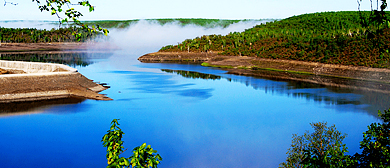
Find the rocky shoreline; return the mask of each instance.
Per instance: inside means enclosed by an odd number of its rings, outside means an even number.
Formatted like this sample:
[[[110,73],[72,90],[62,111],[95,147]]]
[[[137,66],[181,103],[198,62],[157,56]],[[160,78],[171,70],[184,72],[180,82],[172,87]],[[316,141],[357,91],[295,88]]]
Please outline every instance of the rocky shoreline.
[[[327,64],[311,62],[289,60],[269,59],[241,56],[226,56],[220,55],[216,52],[210,53],[166,52],[157,52],[144,55],[138,58],[139,61],[146,63],[189,63],[202,64],[203,66],[218,67],[228,71],[228,73],[238,75],[253,76],[278,80],[292,80],[313,83],[328,86],[356,89],[379,92],[390,93],[390,69],[378,68],[373,68],[357,66],[351,66]]]

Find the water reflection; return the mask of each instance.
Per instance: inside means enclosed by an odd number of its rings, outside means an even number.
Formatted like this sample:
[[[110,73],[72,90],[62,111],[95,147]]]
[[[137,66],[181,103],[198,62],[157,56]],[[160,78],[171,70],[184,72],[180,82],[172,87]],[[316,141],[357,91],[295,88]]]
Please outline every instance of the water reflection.
[[[112,55],[114,54],[112,53],[108,53],[102,52],[104,53],[90,52],[63,52],[57,53],[45,52],[41,52],[39,53],[11,53],[1,54],[0,52],[0,60],[20,61],[35,62],[55,63],[64,64],[73,67],[85,67],[92,64],[97,60],[95,59],[106,59]]]
[[[313,101],[326,104],[327,105],[335,105],[344,108],[361,108],[359,111],[367,112],[371,115],[377,117],[377,110],[384,110],[389,108],[390,96],[389,94],[377,92],[355,89],[324,86],[322,85],[298,81],[273,81],[259,78],[238,76],[234,75],[222,74],[222,76],[214,75],[191,71],[175,70],[161,69],[161,71],[169,73],[174,73],[186,78],[199,79],[225,79],[230,82],[237,82],[242,83],[255,89],[256,90],[264,90],[265,93],[272,94],[287,95],[288,97],[301,98],[305,99],[308,101]]]
[[[87,99],[73,97],[71,98],[66,98],[51,100],[36,101],[22,102],[4,103],[0,103],[0,117],[6,117],[11,116],[22,115],[40,113],[43,109],[57,105],[76,104],[80,103],[86,100]]]
[[[262,85],[256,82],[256,78],[252,78],[253,81],[250,82],[250,86],[257,90],[265,90],[266,93],[286,95],[290,97],[299,98],[303,98],[309,101],[313,101],[323,103],[327,105],[336,105],[336,107],[347,108],[353,108],[356,112],[360,111],[368,113],[373,116],[378,117],[377,114],[378,110],[384,110],[390,108],[390,95],[385,93],[366,90],[357,89],[353,88],[345,88],[325,86],[311,83],[295,81],[285,81],[286,85],[276,85],[271,86],[267,85]],[[243,83],[248,83],[248,81],[236,80],[235,81]],[[338,110],[341,112],[342,110]]]
[[[210,79],[212,80],[221,79],[221,77],[216,75],[200,73],[199,72],[187,71],[173,70],[165,69],[161,69],[161,71],[169,73],[175,73],[182,76],[187,78],[198,79],[208,79],[206,80]]]
[[[211,97],[213,89],[209,88],[190,88],[195,85],[191,83],[179,84],[174,80],[171,80],[173,76],[162,75],[158,73],[139,72],[131,71],[111,71],[111,73],[122,74],[126,74],[131,80],[134,84],[135,88],[128,88],[133,89],[148,93],[172,94],[188,97],[196,98],[201,99],[207,99]]]

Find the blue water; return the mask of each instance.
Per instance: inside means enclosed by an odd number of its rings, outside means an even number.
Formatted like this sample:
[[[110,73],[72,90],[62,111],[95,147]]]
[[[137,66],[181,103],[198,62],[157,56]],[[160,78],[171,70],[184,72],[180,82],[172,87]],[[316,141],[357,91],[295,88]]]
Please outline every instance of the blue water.
[[[74,104],[43,105],[26,110],[0,115],[0,162],[2,168],[27,167],[57,167],[61,168],[80,167],[107,167],[106,151],[100,140],[109,128],[112,119],[119,119],[121,129],[125,132],[123,145],[128,149],[122,156],[129,157],[133,148],[144,143],[150,144],[164,159],[158,167],[276,167],[285,160],[287,151],[292,139],[292,134],[302,134],[307,130],[311,130],[310,122],[327,121],[329,126],[335,124],[338,130],[349,135],[344,141],[347,145],[351,155],[359,151],[359,142],[362,138],[362,134],[370,123],[379,121],[375,113],[388,103],[382,95],[294,82],[288,81],[275,81],[258,78],[230,75],[220,69],[210,68],[188,64],[153,64],[141,63],[136,60],[145,51],[133,52],[121,50],[113,52],[108,58],[92,60],[93,64],[85,67],[76,67],[85,76],[96,81],[109,83],[111,88],[102,92],[115,100],[111,101],[82,100]],[[161,69],[192,71],[220,76],[219,79],[211,80],[186,78],[180,75],[161,71]]]

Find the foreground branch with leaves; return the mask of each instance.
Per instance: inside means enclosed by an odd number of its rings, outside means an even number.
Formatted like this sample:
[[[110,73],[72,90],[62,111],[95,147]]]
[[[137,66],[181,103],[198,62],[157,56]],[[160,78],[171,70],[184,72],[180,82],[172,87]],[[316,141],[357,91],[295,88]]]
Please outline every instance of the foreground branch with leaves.
[[[47,11],[51,13],[51,15],[56,15],[59,20],[60,26],[64,23],[69,23],[67,22],[71,21],[76,25],[80,26],[84,31],[92,33],[95,32],[100,32],[106,35],[110,32],[106,29],[102,28],[98,25],[90,27],[86,24],[83,24],[79,19],[83,14],[72,7],[75,6],[83,6],[88,8],[90,13],[91,12],[95,10],[95,6],[94,6],[87,0],[78,1],[75,3],[73,3],[69,0],[47,0],[43,1],[39,0],[32,0],[32,2],[36,2],[40,11]],[[73,34],[78,41],[80,41],[82,34],[78,32],[74,31]]]
[[[152,149],[150,145],[146,145],[146,142],[140,146],[133,149],[133,155],[128,158],[118,156],[127,150],[124,150],[122,138],[124,134],[119,127],[118,119],[114,119],[111,123],[111,127],[107,132],[102,138],[103,146],[107,148],[107,152],[106,156],[108,165],[107,168],[121,168],[125,167],[140,168],[157,168],[157,166],[163,158],[157,153],[157,151]]]
[[[360,164],[356,167],[381,167],[386,168],[390,167],[390,109],[383,113],[379,111],[378,114],[381,118],[383,122],[381,123],[374,123],[369,126],[367,131],[363,133],[363,141],[360,142],[360,148],[364,150],[359,155],[358,153],[354,155]]]

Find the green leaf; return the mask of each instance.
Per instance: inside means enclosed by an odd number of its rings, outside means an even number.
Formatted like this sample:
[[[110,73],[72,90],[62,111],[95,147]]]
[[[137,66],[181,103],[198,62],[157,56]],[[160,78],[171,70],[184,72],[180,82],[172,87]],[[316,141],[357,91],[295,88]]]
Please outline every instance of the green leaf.
[[[66,18],[61,21],[63,23],[68,22],[68,19]]]
[[[124,161],[126,166],[129,166],[130,164],[130,163],[126,158]]]
[[[57,10],[53,9],[52,8],[51,15],[53,15],[57,12],[55,11]]]

